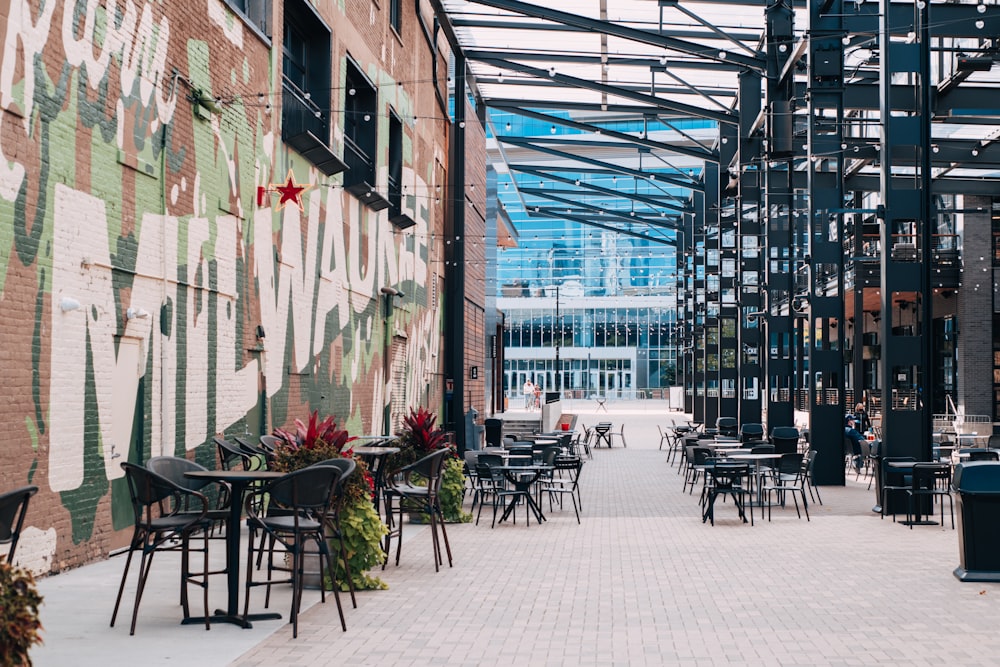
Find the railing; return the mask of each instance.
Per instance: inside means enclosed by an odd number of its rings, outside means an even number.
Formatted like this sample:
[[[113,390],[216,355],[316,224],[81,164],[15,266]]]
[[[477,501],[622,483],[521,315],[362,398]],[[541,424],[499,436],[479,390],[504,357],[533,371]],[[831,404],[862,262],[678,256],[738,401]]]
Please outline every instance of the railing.
[[[344,179],[345,187],[362,183],[375,184],[374,171],[374,164],[370,156],[365,153],[350,136],[344,136],[344,157],[349,169],[346,173]]]
[[[282,84],[282,139],[285,141],[310,131],[316,138],[325,143],[329,142],[329,129],[326,117],[318,106],[308,99],[302,91],[292,83],[283,79]]]

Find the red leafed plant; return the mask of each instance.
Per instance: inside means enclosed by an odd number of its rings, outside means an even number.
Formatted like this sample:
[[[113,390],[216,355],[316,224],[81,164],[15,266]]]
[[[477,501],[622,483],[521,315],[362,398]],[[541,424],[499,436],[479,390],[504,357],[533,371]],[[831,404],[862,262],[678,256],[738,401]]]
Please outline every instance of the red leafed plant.
[[[430,412],[421,406],[415,410],[411,408],[409,416],[403,418],[404,430],[400,437],[406,439],[414,448],[418,454],[426,454],[443,447],[447,446],[447,440],[444,430],[440,428],[435,428],[436,420],[436,415]]]
[[[317,410],[311,414],[308,425],[296,418],[294,433],[283,429],[275,429],[274,433],[281,441],[275,452],[274,468],[279,471],[290,472],[330,459],[340,457],[353,458],[353,450],[349,443],[355,440],[347,431],[339,428],[333,416],[328,416],[320,422]],[[349,497],[359,497],[366,495],[370,500],[374,487],[374,481],[367,467],[360,459],[355,459],[358,464],[358,470],[346,482],[346,492]]]

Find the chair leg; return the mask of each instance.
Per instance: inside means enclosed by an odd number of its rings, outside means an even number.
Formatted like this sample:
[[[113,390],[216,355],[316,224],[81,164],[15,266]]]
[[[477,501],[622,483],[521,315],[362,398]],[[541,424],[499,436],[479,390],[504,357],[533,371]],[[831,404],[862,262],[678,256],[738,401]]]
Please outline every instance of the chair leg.
[[[355,593],[355,588],[348,560],[348,556],[342,532],[339,525],[337,527],[338,539],[340,544],[341,556],[343,560],[344,566],[345,577],[348,583],[353,608],[357,608]],[[331,570],[331,577],[335,591],[337,586],[333,570]]]
[[[336,583],[334,576],[335,571],[332,560],[332,556],[327,545],[326,539],[321,535],[317,541],[320,554],[321,571],[324,558],[328,569],[331,574],[331,579],[333,582],[333,587],[334,597],[342,627],[342,631],[346,631],[346,623],[339,594],[339,588]],[[323,601],[325,602],[325,586],[321,579],[320,586]],[[353,600],[353,584],[351,588]],[[346,570],[346,560],[345,558],[345,572]]]
[[[114,627],[122,598],[132,558],[135,551],[135,545],[138,538],[138,532],[132,537],[132,545],[128,553],[124,570],[122,576],[110,624],[110,627]]]
[[[442,536],[444,542],[446,554],[447,554],[449,567],[453,567],[452,554],[448,539],[442,509],[438,503],[437,508],[440,519],[440,525]]]
[[[148,550],[144,547],[140,562],[139,578],[136,595],[134,603],[133,612],[130,629],[130,635],[134,635],[135,631],[138,609],[148,574],[150,569],[154,551]],[[186,602],[186,598],[181,601],[184,605],[184,618],[188,617]]]

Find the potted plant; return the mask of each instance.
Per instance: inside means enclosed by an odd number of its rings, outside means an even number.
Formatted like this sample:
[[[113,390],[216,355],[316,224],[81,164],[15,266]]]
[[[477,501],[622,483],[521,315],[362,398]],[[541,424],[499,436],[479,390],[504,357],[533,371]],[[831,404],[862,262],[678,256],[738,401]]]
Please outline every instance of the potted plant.
[[[374,481],[366,465],[359,457],[355,457],[350,443],[355,439],[338,427],[333,416],[319,420],[318,411],[313,411],[308,424],[296,419],[294,432],[276,428],[274,435],[280,440],[276,448],[273,466],[276,471],[290,472],[336,457],[354,458],[357,466],[354,472],[346,481],[343,505],[341,509],[341,527],[344,537],[353,584],[356,590],[384,589],[388,587],[380,578],[369,575],[368,571],[383,563],[385,556],[381,542],[388,530],[373,506]],[[335,580],[342,590],[348,590],[338,546],[331,545],[331,554],[337,554]]]
[[[410,414],[403,419],[403,428],[397,435],[397,445],[400,449],[399,453],[393,455],[388,462],[389,470],[395,470],[414,462],[436,450],[443,448],[451,449],[451,455],[446,459],[440,487],[440,501],[445,521],[462,523],[471,521],[472,515],[463,511],[462,507],[465,485],[463,464],[449,444],[444,430],[436,426],[436,416],[421,406],[415,410],[411,408]],[[416,518],[419,522],[426,519]]]
[[[29,571],[0,560],[0,646],[3,650],[0,654],[0,663],[4,667],[9,667],[32,664],[28,651],[33,645],[43,643],[39,632],[42,628],[39,618],[38,610],[43,598],[38,592],[32,575]]]

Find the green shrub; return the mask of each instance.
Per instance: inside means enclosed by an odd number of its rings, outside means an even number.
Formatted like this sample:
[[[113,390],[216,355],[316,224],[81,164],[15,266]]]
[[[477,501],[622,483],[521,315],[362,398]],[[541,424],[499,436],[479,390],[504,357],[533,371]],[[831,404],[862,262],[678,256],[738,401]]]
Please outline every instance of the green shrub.
[[[0,560],[0,642],[2,667],[28,666],[32,665],[28,652],[33,645],[43,643],[39,632],[42,628],[38,613],[43,597],[38,593],[32,574],[26,570]]]

